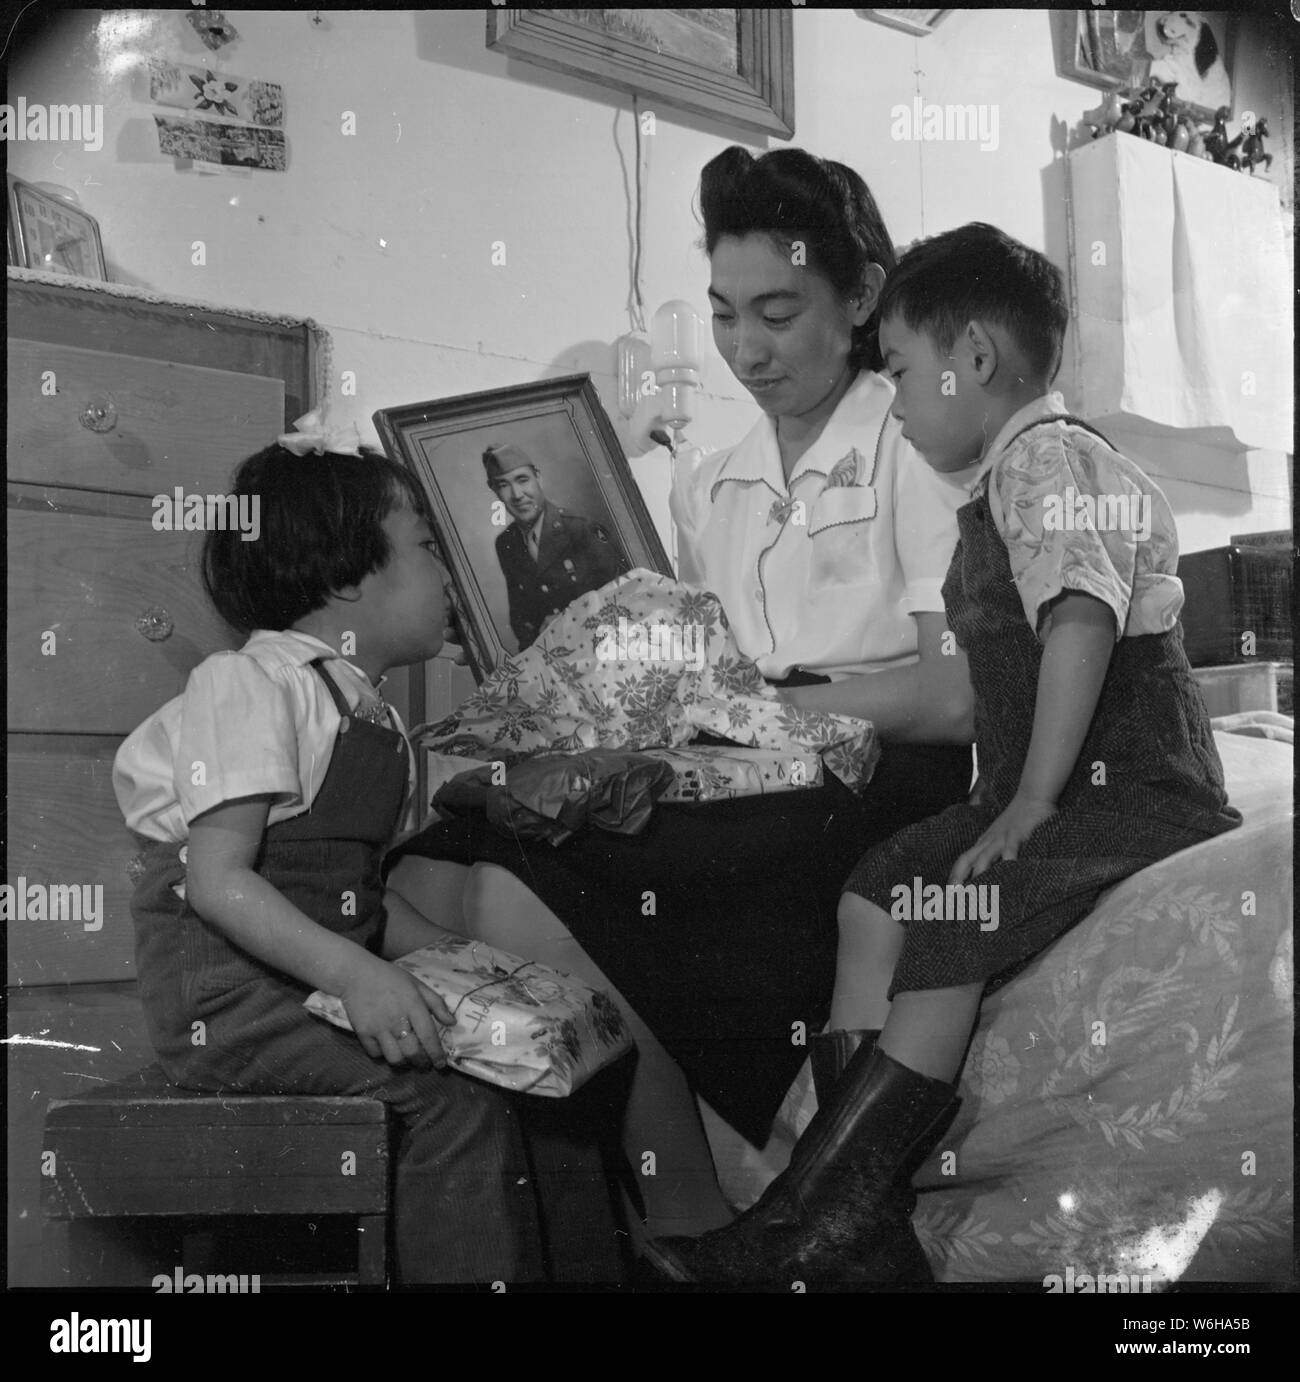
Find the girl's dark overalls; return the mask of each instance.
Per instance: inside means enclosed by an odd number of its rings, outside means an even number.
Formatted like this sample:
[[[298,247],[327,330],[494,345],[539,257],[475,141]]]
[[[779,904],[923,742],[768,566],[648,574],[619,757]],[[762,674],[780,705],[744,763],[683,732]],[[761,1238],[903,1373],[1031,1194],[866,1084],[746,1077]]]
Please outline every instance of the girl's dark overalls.
[[[516,1111],[506,1097],[485,1084],[448,1072],[396,1068],[368,1056],[356,1038],[309,1015],[302,1005],[310,987],[264,964],[230,942],[172,889],[185,880],[185,847],[150,840],[133,902],[139,987],[152,1039],[168,1078],[181,1087],[212,1092],[342,1095],[372,1094],[390,1104],[403,1125],[396,1166],[396,1243],[399,1277],[406,1282],[527,1281],[542,1279],[536,1204]],[[357,718],[320,662],[315,663],[342,718],[325,779],[309,811],[268,827],[256,870],[312,920],[378,954],[384,927],[380,859],[400,816],[407,785],[407,744],[400,732]]]

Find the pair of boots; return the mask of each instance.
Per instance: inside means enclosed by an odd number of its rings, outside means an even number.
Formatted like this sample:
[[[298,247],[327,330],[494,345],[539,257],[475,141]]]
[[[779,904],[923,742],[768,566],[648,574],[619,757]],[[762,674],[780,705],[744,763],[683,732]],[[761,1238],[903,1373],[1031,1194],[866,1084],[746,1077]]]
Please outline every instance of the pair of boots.
[[[932,1282],[933,1275],[909,1221],[916,1202],[910,1177],[947,1128],[958,1107],[952,1085],[914,1072],[875,1047],[879,1032],[832,1032],[813,1039],[812,1064],[820,1108],[793,1151],[790,1164],[755,1205],[730,1225],[694,1238],[676,1237],[654,1240],[646,1255],[662,1274],[677,1282],[789,1284],[794,1281],[829,1284]]]

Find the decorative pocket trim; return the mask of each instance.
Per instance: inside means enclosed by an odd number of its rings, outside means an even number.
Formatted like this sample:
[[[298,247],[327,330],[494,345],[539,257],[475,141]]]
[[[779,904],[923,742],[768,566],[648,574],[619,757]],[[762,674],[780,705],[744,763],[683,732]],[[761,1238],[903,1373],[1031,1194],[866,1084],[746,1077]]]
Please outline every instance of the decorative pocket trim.
[[[875,487],[871,485],[827,487],[813,504],[809,517],[809,536],[815,536],[826,529],[874,519],[877,512],[877,497]]]

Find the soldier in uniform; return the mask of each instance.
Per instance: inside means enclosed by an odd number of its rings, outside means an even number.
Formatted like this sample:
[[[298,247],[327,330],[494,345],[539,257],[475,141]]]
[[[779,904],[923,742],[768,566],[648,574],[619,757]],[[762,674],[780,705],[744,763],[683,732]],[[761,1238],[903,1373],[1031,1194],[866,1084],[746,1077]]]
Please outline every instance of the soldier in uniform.
[[[619,545],[603,525],[567,512],[547,500],[540,482],[540,470],[520,447],[507,444],[487,447],[482,457],[489,486],[515,520],[496,540],[496,551],[507,586],[510,624],[521,651],[531,645],[551,618],[578,597],[625,573],[630,567]]]

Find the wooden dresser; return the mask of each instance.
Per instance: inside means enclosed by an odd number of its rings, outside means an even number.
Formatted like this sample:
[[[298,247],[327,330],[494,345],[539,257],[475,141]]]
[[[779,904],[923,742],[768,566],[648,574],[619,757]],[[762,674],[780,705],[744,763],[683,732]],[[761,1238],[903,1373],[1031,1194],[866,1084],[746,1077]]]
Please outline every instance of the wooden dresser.
[[[75,286],[51,285],[11,275],[8,284],[8,787],[5,882],[102,888],[103,911],[93,922],[13,919],[7,924],[9,1004],[9,1281],[15,1285],[48,1285],[40,1248],[41,1126],[47,1102],[120,1078],[153,1061],[135,994],[130,872],[136,849],[122,822],[111,783],[112,758],[126,733],[183,687],[190,670],[209,653],[240,641],[206,605],[196,564],[202,533],[156,531],[152,525],[154,495],[225,493],[234,467],[312,406],[313,334],[307,323],[268,322],[206,308],[165,305]]]

